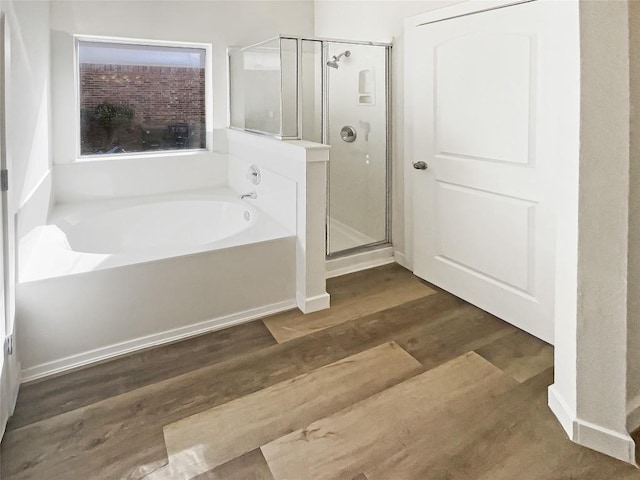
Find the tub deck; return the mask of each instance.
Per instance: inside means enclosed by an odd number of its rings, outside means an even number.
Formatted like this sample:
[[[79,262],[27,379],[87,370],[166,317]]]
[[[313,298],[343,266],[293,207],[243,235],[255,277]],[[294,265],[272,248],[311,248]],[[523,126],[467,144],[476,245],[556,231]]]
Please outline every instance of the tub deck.
[[[237,194],[230,189],[202,190],[142,197],[132,197],[88,202],[59,204],[54,207],[47,225],[36,228],[20,241],[19,283],[23,283],[69,275],[199,253],[208,251],[295,236],[295,232],[280,224],[270,217],[257,210],[248,202],[239,200]],[[118,252],[115,245],[113,253],[98,253],[75,251],[68,240],[66,233],[77,224],[98,215],[134,206],[185,200],[212,201],[231,201],[243,204],[257,217],[250,227],[238,233],[216,241],[197,245],[189,244],[158,248],[138,249],[127,252]]]

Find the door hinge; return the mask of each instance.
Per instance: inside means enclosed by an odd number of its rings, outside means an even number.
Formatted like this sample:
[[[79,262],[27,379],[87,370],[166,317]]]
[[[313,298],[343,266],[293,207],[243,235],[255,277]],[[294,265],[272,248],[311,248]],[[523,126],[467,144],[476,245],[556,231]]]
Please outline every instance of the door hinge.
[[[5,338],[5,349],[6,355],[12,355],[14,350],[13,340],[14,336],[13,335],[9,335],[9,336]]]
[[[4,169],[0,170],[0,191],[5,192],[3,191],[8,191],[8,171],[7,169]]]

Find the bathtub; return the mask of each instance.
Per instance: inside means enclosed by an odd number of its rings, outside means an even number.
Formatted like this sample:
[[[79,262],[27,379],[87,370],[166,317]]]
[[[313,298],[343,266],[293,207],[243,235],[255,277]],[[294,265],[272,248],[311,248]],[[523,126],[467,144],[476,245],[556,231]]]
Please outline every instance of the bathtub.
[[[254,200],[242,200],[229,188],[182,193],[57,205],[50,216],[49,223],[32,231],[21,240],[17,293],[17,319],[20,330],[18,337],[24,379],[30,380],[139,349],[221,328],[294,307],[296,303],[296,242],[295,225],[278,222],[254,206]]]
[[[132,264],[259,242],[295,235],[295,226],[281,224],[256,209],[249,200],[240,200],[235,192],[228,189],[218,189],[181,193],[56,205],[50,216],[49,224],[31,231],[20,243],[19,282],[27,282]]]

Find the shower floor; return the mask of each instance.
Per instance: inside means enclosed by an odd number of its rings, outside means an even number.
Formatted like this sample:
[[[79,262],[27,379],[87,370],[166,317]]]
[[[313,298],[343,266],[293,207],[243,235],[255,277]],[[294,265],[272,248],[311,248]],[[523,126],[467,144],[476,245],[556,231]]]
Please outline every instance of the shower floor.
[[[375,243],[377,240],[341,222],[330,216],[329,221],[329,238],[328,243],[330,253],[334,253],[369,244]]]

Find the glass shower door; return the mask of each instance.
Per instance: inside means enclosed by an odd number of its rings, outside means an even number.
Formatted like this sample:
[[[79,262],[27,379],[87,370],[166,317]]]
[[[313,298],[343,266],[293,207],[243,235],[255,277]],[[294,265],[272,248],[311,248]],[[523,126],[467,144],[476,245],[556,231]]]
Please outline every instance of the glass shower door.
[[[327,124],[325,142],[331,145],[329,168],[329,199],[327,225],[327,255],[332,256],[365,246],[382,244],[389,242],[388,213],[389,183],[387,117],[387,73],[388,55],[387,48],[381,46],[328,42],[325,44],[326,78],[328,93],[325,103]]]

